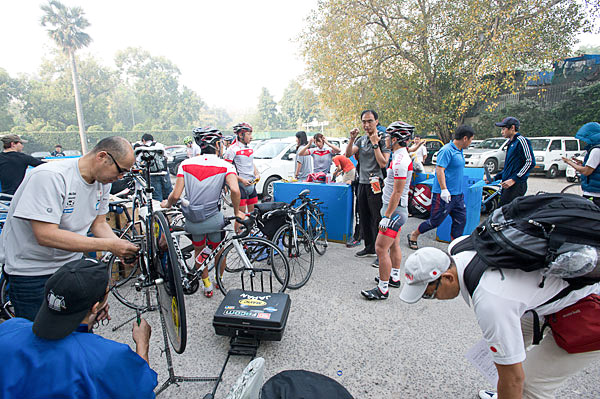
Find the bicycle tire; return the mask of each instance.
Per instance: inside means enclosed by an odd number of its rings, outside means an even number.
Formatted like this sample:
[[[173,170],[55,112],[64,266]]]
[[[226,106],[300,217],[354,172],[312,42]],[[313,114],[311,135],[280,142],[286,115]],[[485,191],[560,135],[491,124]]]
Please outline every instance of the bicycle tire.
[[[0,317],[8,319],[15,317],[14,308],[11,303],[8,292],[8,280],[4,276],[0,276]]]
[[[583,196],[583,190],[580,183],[572,183],[563,188],[561,191],[562,194],[566,193],[571,194],[580,195],[578,196]]]
[[[175,352],[182,354],[185,350],[187,339],[187,325],[183,289],[178,258],[172,239],[167,221],[162,212],[154,212],[151,218],[153,259],[151,260],[152,274],[162,278],[163,282],[157,285],[159,311],[163,314],[170,342]]]
[[[313,208],[310,217],[309,221],[310,225],[310,232],[313,238],[313,245],[316,251],[320,256],[324,255],[327,249],[328,245],[328,238],[327,231],[325,226],[324,217],[323,213],[317,208]]]
[[[312,242],[312,238],[303,228],[298,225],[295,226],[297,239],[294,244],[292,225],[288,223],[281,226],[274,235],[272,242],[277,246],[282,249],[287,258],[289,265],[289,273],[290,275],[287,287],[291,289],[299,289],[307,283],[312,273],[314,266],[314,250]],[[281,277],[277,275],[277,270],[274,270],[276,276],[279,280]]]
[[[226,245],[219,257],[218,266],[215,270],[215,279],[221,292],[226,295],[229,290],[236,289],[269,292],[284,292],[289,282],[289,264],[282,250],[270,241],[260,237],[246,237],[233,240]],[[251,267],[247,268],[243,259],[236,249],[236,241],[244,252],[244,256],[248,258]],[[260,280],[255,281],[259,276]]]

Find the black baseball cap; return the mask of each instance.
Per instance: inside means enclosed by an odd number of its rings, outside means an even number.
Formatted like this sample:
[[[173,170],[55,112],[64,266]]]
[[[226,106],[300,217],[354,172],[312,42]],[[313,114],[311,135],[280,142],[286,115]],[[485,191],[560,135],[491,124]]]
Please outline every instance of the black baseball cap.
[[[516,128],[516,130],[518,130],[520,126],[520,121],[517,119],[513,117],[506,117],[500,122],[495,123],[495,126],[500,127],[505,127],[509,128],[514,125]]]
[[[86,258],[66,263],[53,274],[45,284],[45,294],[44,301],[37,314],[32,329],[37,337],[52,340],[62,339],[75,330],[95,303],[101,302],[105,296],[109,278],[107,266],[94,259]]]

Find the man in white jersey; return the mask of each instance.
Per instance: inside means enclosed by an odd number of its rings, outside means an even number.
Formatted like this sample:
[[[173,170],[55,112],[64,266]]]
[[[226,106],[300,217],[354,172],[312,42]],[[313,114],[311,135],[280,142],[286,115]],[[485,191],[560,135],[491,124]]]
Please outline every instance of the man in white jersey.
[[[128,241],[117,238],[106,221],[111,183],[122,177],[132,166],[135,160],[132,148],[129,142],[122,138],[113,136],[101,140],[92,151],[77,159],[67,159],[39,166],[28,173],[17,191],[11,204],[1,236],[0,257],[5,262],[5,270],[10,282],[9,294],[17,316],[33,320],[44,299],[44,286],[49,277],[64,264],[82,257],[84,252],[109,251],[120,257],[132,256],[140,249]],[[90,230],[94,237],[86,236]]]
[[[554,398],[554,391],[569,377],[600,359],[600,351],[569,353],[557,345],[551,331],[547,332],[540,344],[527,348],[532,343],[534,326],[531,310],[535,310],[540,318],[557,312],[592,294],[600,294],[600,282],[574,290],[558,300],[551,300],[569,285],[567,281],[549,274],[541,287],[544,269],[528,272],[517,269],[487,268],[470,296],[464,276],[467,265],[479,255],[474,251],[463,251],[451,256],[437,248],[427,247],[418,250],[407,258],[405,265],[405,280],[399,298],[408,303],[415,303],[421,299],[452,300],[461,294],[468,306],[472,306],[498,373],[497,393],[489,391],[480,391],[479,396],[486,399],[507,398]],[[449,248],[450,253],[453,247],[468,236],[464,236],[453,241]]]
[[[340,153],[340,149],[338,147],[327,141],[323,134],[317,133],[311,138],[306,146],[299,151],[299,156],[311,155],[313,159],[313,173],[317,173],[322,172],[326,174],[330,174],[331,165],[333,160],[333,156]],[[314,143],[317,148],[310,148]]]
[[[258,201],[258,195],[256,191],[255,184],[260,177],[260,175],[254,164],[253,149],[248,146],[252,139],[252,127],[247,123],[239,123],[232,128],[236,135],[236,139],[229,147],[223,158],[234,165],[238,175],[237,177],[241,194],[240,207],[240,211],[250,213],[254,210],[254,206]]]
[[[234,214],[242,219],[244,215],[240,210],[240,193],[236,171],[232,165],[219,157],[222,143],[222,135],[219,130],[211,127],[193,129],[194,139],[201,150],[201,155],[185,160],[180,164],[174,189],[166,200],[162,201],[161,207],[168,208],[179,201],[185,189],[185,198],[182,202],[181,209],[186,220],[185,225],[185,230],[192,235],[192,242],[194,246],[196,262],[195,267],[200,268],[201,262],[209,256],[222,240],[222,229],[224,225],[224,218],[218,205],[221,192],[225,184],[229,185]],[[204,268],[202,275],[205,296],[209,298],[213,296],[213,287],[208,274],[208,268]]]
[[[383,189],[381,214],[382,218],[379,224],[379,230],[375,245],[376,252],[379,260],[379,276],[374,278],[378,285],[370,290],[364,290],[360,293],[369,300],[380,300],[387,299],[389,295],[389,287],[400,288],[400,269],[402,258],[399,242],[401,227],[406,221],[408,217],[408,193],[413,170],[411,158],[407,150],[407,142],[411,139],[415,127],[401,121],[395,121],[386,129],[386,133],[391,136],[392,160],[388,168]]]

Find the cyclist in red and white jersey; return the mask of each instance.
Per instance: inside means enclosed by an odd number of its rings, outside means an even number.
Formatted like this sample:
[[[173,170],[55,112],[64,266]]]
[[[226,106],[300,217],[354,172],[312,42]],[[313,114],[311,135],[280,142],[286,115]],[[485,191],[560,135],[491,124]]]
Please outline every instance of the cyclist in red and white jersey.
[[[399,244],[401,227],[408,219],[408,193],[413,171],[412,161],[407,149],[407,144],[414,131],[414,127],[402,121],[395,121],[386,129],[386,133],[391,137],[392,151],[392,159],[388,168],[382,195],[381,220],[379,224],[379,231],[376,239],[375,248],[379,261],[379,276],[374,279],[379,284],[370,290],[364,290],[360,293],[369,300],[378,300],[387,299],[389,295],[388,287],[400,288],[400,270],[402,255]]]
[[[236,171],[232,165],[218,157],[221,151],[222,135],[219,130],[211,127],[193,129],[194,140],[201,150],[202,154],[185,160],[180,164],[174,189],[167,199],[161,202],[161,207],[166,208],[170,207],[180,199],[185,190],[185,196],[182,200],[181,209],[186,221],[185,230],[191,234],[196,257],[196,268],[200,268],[200,263],[216,248],[223,238],[224,217],[219,208],[219,201],[222,189],[227,184],[231,192],[231,199],[235,215],[244,219],[244,215],[240,210],[240,194]],[[205,296],[210,298],[213,294],[213,287],[208,274],[208,268],[204,268],[202,275]]]
[[[241,195],[240,208],[241,211],[250,213],[254,210],[254,206],[258,201],[258,195],[255,188],[255,184],[258,180],[260,175],[254,164],[254,160],[253,149],[248,146],[252,139],[252,127],[247,123],[240,123],[232,127],[237,139],[230,145],[224,156],[225,161],[233,163],[238,174],[237,178]]]

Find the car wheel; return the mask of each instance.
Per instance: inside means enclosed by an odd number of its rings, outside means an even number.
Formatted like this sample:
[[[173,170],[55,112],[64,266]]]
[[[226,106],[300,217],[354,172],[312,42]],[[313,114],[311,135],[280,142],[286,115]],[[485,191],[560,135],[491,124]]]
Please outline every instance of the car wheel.
[[[278,176],[270,176],[266,181],[263,187],[263,197],[268,197],[273,198],[273,183],[282,179]]]
[[[575,182],[576,178],[574,177],[566,177],[567,182],[571,183]]]
[[[498,167],[498,163],[496,159],[490,158],[485,161],[484,166],[488,171],[490,174],[495,173],[496,173]]]
[[[558,175],[558,168],[556,165],[552,165],[548,171],[546,173],[546,177],[552,179],[556,178]]]

